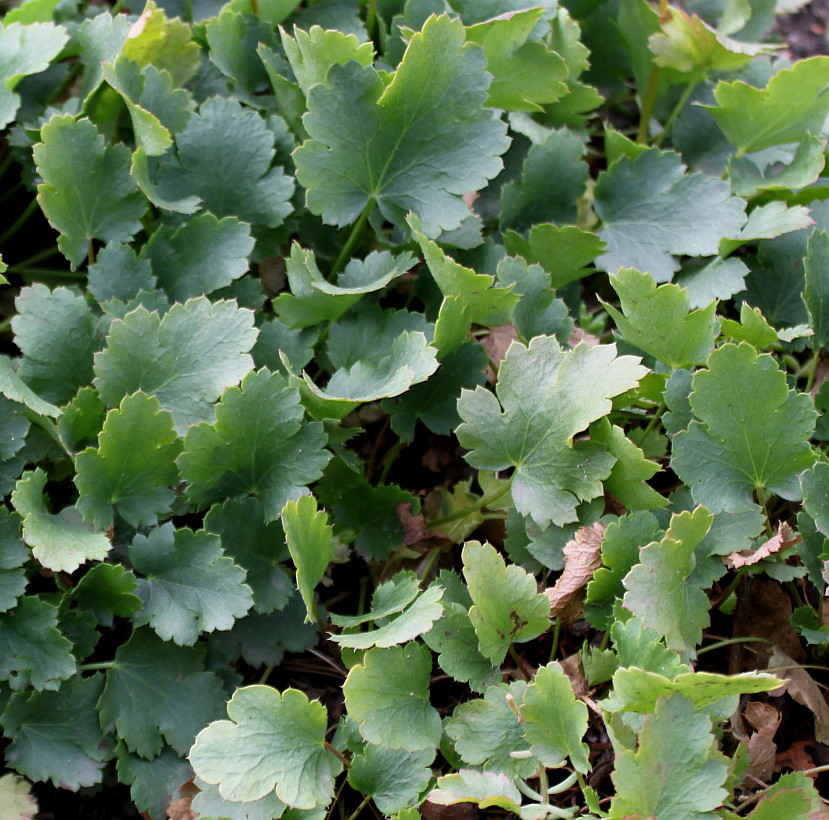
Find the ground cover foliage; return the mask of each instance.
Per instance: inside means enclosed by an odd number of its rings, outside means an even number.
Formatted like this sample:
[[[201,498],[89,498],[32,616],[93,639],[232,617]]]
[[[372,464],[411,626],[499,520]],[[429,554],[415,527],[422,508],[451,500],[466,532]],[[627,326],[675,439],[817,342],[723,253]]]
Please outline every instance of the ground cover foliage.
[[[61,0],[26,0],[0,22],[1,262],[7,281],[0,380],[0,721],[6,774],[0,777],[0,819],[32,817],[31,781],[81,792],[120,780],[144,816],[241,820],[505,816],[629,820],[803,820],[825,816],[818,790],[829,737],[829,709],[822,693],[829,636],[823,605],[829,556],[829,379],[829,181],[823,174],[829,106],[829,57],[790,63],[765,41],[776,6],[765,0],[650,5],[644,0],[543,2],[528,9],[525,0],[246,0],[97,5]]]

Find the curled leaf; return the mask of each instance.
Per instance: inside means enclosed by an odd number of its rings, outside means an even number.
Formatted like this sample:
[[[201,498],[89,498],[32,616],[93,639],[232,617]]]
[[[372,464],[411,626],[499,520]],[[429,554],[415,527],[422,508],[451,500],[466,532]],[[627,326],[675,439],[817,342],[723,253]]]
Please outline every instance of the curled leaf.
[[[798,534],[794,534],[790,526],[783,522],[779,522],[777,534],[763,543],[760,547],[753,551],[733,552],[727,556],[726,562],[730,569],[738,569],[744,566],[754,565],[763,559],[779,553],[800,542],[803,538]]]
[[[601,548],[606,526],[599,521],[589,526],[581,527],[564,547],[564,571],[553,587],[546,589],[544,593],[550,601],[552,617],[569,608],[574,603],[601,565]]]

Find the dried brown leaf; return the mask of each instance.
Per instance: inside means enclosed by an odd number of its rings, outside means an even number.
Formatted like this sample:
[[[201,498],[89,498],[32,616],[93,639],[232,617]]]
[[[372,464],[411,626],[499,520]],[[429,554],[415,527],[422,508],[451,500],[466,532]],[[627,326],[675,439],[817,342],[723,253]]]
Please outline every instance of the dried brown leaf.
[[[423,514],[419,513],[414,516],[411,511],[412,503],[405,502],[397,505],[397,514],[403,530],[404,536],[404,544],[409,545],[417,543],[430,537],[430,533]]]
[[[509,324],[490,328],[489,335],[482,339],[481,343],[487,353],[492,364],[486,371],[488,381],[494,383],[497,377],[494,368],[499,367],[511,343],[518,340],[517,332],[512,324]]]
[[[778,532],[754,551],[742,552],[733,552],[727,556],[726,562],[730,569],[738,569],[744,566],[756,564],[762,559],[778,553],[802,541],[800,534],[795,535],[788,524],[780,522],[778,526]]]
[[[171,820],[196,820],[200,815],[191,809],[191,804],[192,800],[199,792],[199,790],[192,781],[189,781],[180,788],[179,792],[183,797],[170,803],[166,810],[167,817]]]
[[[816,767],[816,762],[809,750],[815,745],[810,741],[802,740],[794,743],[784,752],[779,753],[776,758],[774,771],[779,772],[785,769],[790,769],[796,771],[805,771]]]
[[[564,570],[554,586],[543,591],[551,603],[551,617],[561,613],[579,598],[583,590],[601,564],[601,547],[606,528],[604,524],[598,522],[588,526],[582,527],[576,531],[574,538],[566,544],[563,551],[564,557]]]
[[[559,662],[559,664],[569,681],[574,693],[577,698],[583,698],[588,694],[589,688],[582,669],[581,658],[579,654],[574,654]]]
[[[600,338],[576,325],[574,327],[568,340],[568,345],[571,347],[575,347],[579,342],[584,342],[590,346],[597,346],[600,342]]]
[[[819,688],[808,672],[798,664],[778,647],[774,647],[769,662],[769,670],[779,677],[786,680],[785,685],[773,691],[771,696],[780,696],[786,692],[797,702],[804,706],[813,713],[815,720],[815,739],[820,743],[829,744],[829,708]]]
[[[747,721],[755,731],[751,736],[748,742],[748,751],[751,764],[747,774],[765,782],[769,779],[774,770],[777,749],[774,738],[781,721],[781,716],[779,711],[771,705],[757,701],[753,701],[746,704],[745,715]]]

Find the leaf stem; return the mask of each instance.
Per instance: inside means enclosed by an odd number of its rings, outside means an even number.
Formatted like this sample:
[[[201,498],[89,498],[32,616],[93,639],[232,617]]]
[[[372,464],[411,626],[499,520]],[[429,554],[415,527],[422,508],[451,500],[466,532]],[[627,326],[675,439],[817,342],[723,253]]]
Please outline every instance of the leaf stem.
[[[662,130],[655,138],[653,144],[656,147],[660,147],[666,135],[670,132],[675,120],[684,108],[692,94],[699,84],[700,80],[699,74],[695,73],[689,81],[679,99],[667,118]]]
[[[549,806],[549,783],[546,769],[543,764],[540,764],[538,772],[540,800],[540,804],[543,806]]]
[[[266,665],[258,681],[259,685],[266,685],[269,678],[275,667],[274,665]]]
[[[106,670],[118,667],[117,661],[113,660],[112,661],[93,663],[81,665],[76,668],[78,672],[102,670]]]
[[[550,661],[554,661],[558,650],[561,627],[561,620],[560,616],[557,616],[555,621],[553,635],[552,644],[550,654]]]
[[[340,760],[346,769],[350,768],[350,760],[347,758],[338,750],[331,744],[327,741],[323,741],[323,747],[327,750]]]
[[[697,655],[718,649],[726,646],[745,643],[758,642],[773,645],[773,642],[763,638],[757,637],[735,637],[737,638],[726,639],[719,641],[698,649]]]
[[[28,220],[38,208],[37,198],[35,196],[15,222],[4,232],[0,236],[0,245],[2,245],[18,231]]]
[[[738,570],[722,597],[722,599],[718,607],[719,610],[724,606],[730,597],[735,591],[747,570],[747,566],[739,568]]]
[[[509,647],[509,653],[516,666],[521,678],[529,683],[531,679],[517,653],[513,644],[511,643]]]
[[[644,445],[645,441],[655,428],[657,423],[660,422],[667,406],[662,398],[655,408],[653,416],[650,419],[648,424],[645,428],[640,440],[640,444]]]
[[[378,479],[378,484],[385,484],[389,473],[402,447],[403,441],[399,439],[389,448],[384,458],[382,469]]]
[[[353,226],[350,234],[345,244],[331,269],[331,274],[337,273],[347,262],[350,258],[353,251],[361,236],[365,224],[373,209],[375,202],[371,197]]]
[[[365,24],[369,40],[374,40],[377,16],[377,0],[367,0],[366,5],[366,19]]]
[[[51,247],[38,252],[27,258],[10,266],[9,271],[30,267],[38,262],[53,256],[59,251],[57,244]]]
[[[640,115],[640,120],[637,135],[636,142],[640,144],[646,144],[648,140],[649,130],[649,124],[653,111],[656,99],[661,72],[661,67],[653,63],[646,95]]]
[[[773,536],[773,530],[770,522],[767,501],[766,497],[761,486],[756,486],[755,489],[758,500],[762,508],[765,519],[766,532],[769,539]]]
[[[373,797],[370,795],[366,795],[355,811],[346,819],[349,820],[356,820],[359,816],[362,811],[368,804]]]
[[[453,522],[467,517],[484,508],[489,508],[509,491],[512,482],[508,482],[504,487],[489,496],[482,497],[479,501],[452,514],[429,522],[429,526],[432,528]]]
[[[808,365],[808,369],[806,371],[807,380],[804,392],[810,393],[814,385],[816,378],[818,366],[820,359],[820,351],[818,350],[813,355]]]

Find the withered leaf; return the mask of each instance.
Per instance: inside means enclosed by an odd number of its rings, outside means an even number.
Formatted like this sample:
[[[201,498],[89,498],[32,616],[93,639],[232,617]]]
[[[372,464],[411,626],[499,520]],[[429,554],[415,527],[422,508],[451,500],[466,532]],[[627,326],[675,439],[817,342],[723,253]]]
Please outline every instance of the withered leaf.
[[[726,561],[730,569],[736,569],[758,563],[762,559],[778,553],[802,541],[800,534],[794,534],[790,526],[783,522],[779,522],[777,534],[765,542],[754,551],[742,552],[733,552],[728,555]]]
[[[764,782],[768,781],[774,769],[777,747],[773,740],[781,721],[781,716],[779,711],[771,705],[757,701],[753,701],[746,704],[745,715],[747,721],[755,731],[751,736],[748,742],[748,750],[751,763],[748,774]]]
[[[797,702],[804,706],[812,712],[815,718],[815,739],[819,742],[825,744],[829,743],[829,706],[826,702],[821,691],[809,673],[778,647],[775,647],[771,655],[768,668],[773,671],[777,676],[786,680],[786,684],[773,692],[772,696],[779,696],[787,692]]]
[[[551,604],[551,617],[561,613],[577,600],[597,569],[601,566],[601,546],[606,528],[604,524],[598,522],[578,529],[572,540],[568,541],[564,548],[564,570],[553,587],[544,591]]]

